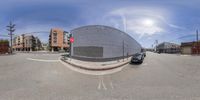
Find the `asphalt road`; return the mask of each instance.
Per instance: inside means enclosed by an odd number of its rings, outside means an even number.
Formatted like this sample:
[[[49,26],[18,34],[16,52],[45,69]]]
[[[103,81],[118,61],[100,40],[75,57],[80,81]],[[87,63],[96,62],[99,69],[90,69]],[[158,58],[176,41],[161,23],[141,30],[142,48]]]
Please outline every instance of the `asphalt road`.
[[[163,54],[147,53],[147,57],[145,59],[143,64],[139,65],[133,65],[129,64],[121,71],[110,75],[98,76],[87,75],[76,72],[69,69],[58,61],[60,54],[27,54],[19,53],[19,54],[7,56],[0,56],[0,100],[200,100],[200,56],[188,56],[167,54]],[[42,59],[46,59],[43,61],[33,61],[28,58]],[[49,60],[51,61],[44,61]]]

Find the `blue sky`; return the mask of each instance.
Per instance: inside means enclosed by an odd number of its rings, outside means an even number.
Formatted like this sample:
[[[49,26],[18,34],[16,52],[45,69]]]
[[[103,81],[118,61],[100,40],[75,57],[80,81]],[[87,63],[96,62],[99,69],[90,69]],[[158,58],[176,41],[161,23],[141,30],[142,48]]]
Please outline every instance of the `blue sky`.
[[[45,31],[49,32],[52,27],[58,27],[68,31],[81,26],[97,24],[111,26],[126,32],[139,42],[142,46],[147,47],[151,47],[157,39],[159,43],[166,41],[178,43],[188,41],[194,41],[196,37],[189,37],[178,39],[177,38],[187,35],[191,35],[195,34],[196,29],[200,29],[200,5],[199,7],[200,1],[196,0],[137,0],[51,0],[33,0],[35,1],[27,0],[7,0],[0,3],[0,35],[5,35],[8,33],[5,26],[10,22],[8,21],[13,21],[17,25],[16,28],[15,34],[29,33],[30,32]],[[37,35],[44,42],[48,42],[48,33],[38,33],[34,35]],[[1,39],[6,37],[0,37]]]

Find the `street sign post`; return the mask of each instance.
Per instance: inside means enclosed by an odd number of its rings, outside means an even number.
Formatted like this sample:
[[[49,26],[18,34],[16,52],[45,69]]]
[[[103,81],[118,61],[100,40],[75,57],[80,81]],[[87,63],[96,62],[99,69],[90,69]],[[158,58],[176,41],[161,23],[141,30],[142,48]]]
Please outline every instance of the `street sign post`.
[[[70,36],[70,40],[69,38],[70,44],[70,62],[71,60],[71,48],[72,44],[74,41],[74,37]]]

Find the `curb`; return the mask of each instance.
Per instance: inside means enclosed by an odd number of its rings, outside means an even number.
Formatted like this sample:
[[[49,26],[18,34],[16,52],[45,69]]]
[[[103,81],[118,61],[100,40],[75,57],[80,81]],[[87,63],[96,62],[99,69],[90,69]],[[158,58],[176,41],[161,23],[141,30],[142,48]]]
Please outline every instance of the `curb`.
[[[115,67],[103,68],[89,68],[82,66],[71,63],[66,61],[62,58],[60,60],[75,67],[78,68],[91,71],[100,71],[111,70],[117,68],[118,68],[129,63],[129,62],[124,63],[116,66]]]
[[[17,54],[15,53],[11,54],[0,54],[0,56],[11,56]]]
[[[61,54],[63,53],[55,52],[15,52],[17,53],[30,54]]]

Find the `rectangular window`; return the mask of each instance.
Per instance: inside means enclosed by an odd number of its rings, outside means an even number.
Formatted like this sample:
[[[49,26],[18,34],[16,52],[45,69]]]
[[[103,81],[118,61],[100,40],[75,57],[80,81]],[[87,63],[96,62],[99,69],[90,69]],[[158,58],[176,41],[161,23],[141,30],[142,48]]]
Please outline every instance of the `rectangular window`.
[[[66,44],[67,37],[66,33],[63,33],[63,44]]]
[[[57,33],[55,31],[53,34],[53,43],[57,43]]]

